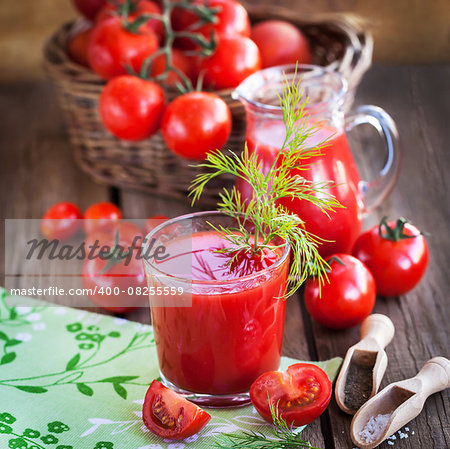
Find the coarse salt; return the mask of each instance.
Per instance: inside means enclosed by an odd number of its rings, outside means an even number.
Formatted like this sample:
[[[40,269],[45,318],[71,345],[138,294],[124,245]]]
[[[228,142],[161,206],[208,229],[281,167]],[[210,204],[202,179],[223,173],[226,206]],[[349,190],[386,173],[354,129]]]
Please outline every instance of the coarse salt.
[[[364,427],[359,433],[359,435],[364,443],[371,443],[377,440],[383,433],[388,423],[391,414],[379,414],[375,417],[371,417],[367,423]]]
[[[408,438],[408,434],[407,433],[403,433],[400,429],[398,432],[400,439]]]

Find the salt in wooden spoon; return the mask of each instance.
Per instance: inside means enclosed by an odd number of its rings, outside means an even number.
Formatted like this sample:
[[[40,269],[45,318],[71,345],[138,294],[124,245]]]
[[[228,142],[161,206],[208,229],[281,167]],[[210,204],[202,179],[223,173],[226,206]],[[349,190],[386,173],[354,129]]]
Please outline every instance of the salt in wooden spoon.
[[[355,414],[358,409],[371,397],[377,392],[386,369],[387,365],[387,356],[384,349],[390,342],[394,336],[395,330],[393,323],[387,316],[380,314],[372,314],[363,321],[361,328],[361,341],[350,348],[347,352],[336,383],[335,395],[338,406],[345,412],[349,414]]]
[[[443,357],[435,357],[428,361],[415,377],[390,384],[361,407],[353,418],[351,425],[351,439],[361,449],[371,449],[377,446],[391,435],[395,433],[420,413],[426,400],[430,395],[450,387],[450,361]]]

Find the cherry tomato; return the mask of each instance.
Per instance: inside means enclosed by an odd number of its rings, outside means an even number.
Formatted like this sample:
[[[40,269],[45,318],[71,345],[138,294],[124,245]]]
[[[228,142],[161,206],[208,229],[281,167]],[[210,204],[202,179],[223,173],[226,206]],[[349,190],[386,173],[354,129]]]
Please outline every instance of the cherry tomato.
[[[113,237],[108,230],[97,230],[85,236],[84,243],[86,251],[89,255],[89,251],[93,251],[93,255],[98,253],[103,246],[105,246],[105,242],[112,241]]]
[[[142,245],[144,236],[142,229],[132,222],[120,221],[117,223],[113,223],[105,229],[97,230],[85,237],[85,246],[89,251],[89,247],[94,245],[97,240],[97,244],[100,248],[107,241],[114,240],[119,232],[119,240],[124,240],[133,243],[134,241],[136,245]]]
[[[61,202],[55,204],[48,209],[43,216],[41,222],[41,232],[44,237],[50,240],[56,239],[61,240],[66,240],[74,236],[78,232],[81,227],[81,223],[79,220],[83,217],[79,209],[75,204],[68,202]]]
[[[278,406],[279,415],[291,426],[297,427],[308,424],[321,415],[328,405],[332,395],[332,385],[326,373],[316,365],[305,363],[298,363],[288,367],[285,372],[275,371],[266,372],[257,378],[252,385],[250,391],[250,398],[255,408],[262,417],[269,422],[273,422],[269,405],[269,401],[272,406]]]
[[[232,0],[209,0],[209,6],[219,10],[216,16],[217,22],[213,24],[209,23],[203,25],[195,28],[195,32],[200,34],[209,40],[213,31],[218,35],[227,35],[231,36],[240,35],[249,37],[250,33],[250,21],[246,10],[239,2]],[[179,31],[187,31],[192,30],[195,25],[199,20],[198,16],[191,12],[181,8],[174,8],[172,15],[172,22],[174,30]],[[181,48],[188,50],[193,50],[197,46],[188,38],[178,38],[175,43]],[[192,4],[203,5],[204,0],[194,0]]]
[[[99,109],[101,118],[104,125],[112,134],[121,139],[132,141],[138,141],[148,138],[158,130],[163,112],[164,108],[164,92],[160,85],[153,82],[144,80],[131,75],[124,75],[110,80],[102,91],[99,100]]]
[[[336,254],[327,259],[331,270],[328,274],[328,281],[323,284],[320,291],[318,281],[315,277],[307,280],[304,294],[305,304],[308,311],[315,320],[324,326],[335,329],[346,329],[361,323],[371,312],[375,304],[376,294],[375,280],[370,272],[362,262],[351,255],[343,254]]]
[[[107,0],[73,0],[73,3],[80,13],[90,20],[94,20],[97,14],[100,10],[106,4]]]
[[[211,56],[203,59],[200,64],[200,73],[203,72],[205,84],[216,89],[223,89],[235,87],[248,76],[261,69],[261,60],[258,48],[252,40],[243,36],[235,35],[237,36],[219,36],[218,43],[215,53]]]
[[[355,243],[353,250],[353,255],[366,264],[375,278],[377,293],[382,296],[399,296],[413,289],[424,275],[427,267],[429,255],[428,246],[424,237],[416,227],[401,218],[395,222],[387,223],[384,218],[380,224],[361,234]]]
[[[128,20],[132,23],[140,16],[143,14],[150,14],[161,15],[161,9],[155,2],[147,0],[140,0],[136,3],[131,3],[132,8],[128,16]],[[95,19],[96,23],[118,15],[119,13],[118,6],[124,2],[124,0],[120,0],[115,3],[108,3],[100,10]],[[162,22],[156,19],[150,19],[138,29],[143,32],[146,29],[150,30],[156,33],[159,39],[162,40],[164,29]]]
[[[268,20],[257,24],[252,28],[251,37],[258,47],[261,55],[262,65],[263,68],[286,64],[292,64],[298,62],[302,64],[310,64],[312,61],[312,56],[308,41],[299,29],[288,22],[277,20]]]
[[[164,215],[156,215],[151,217],[146,220],[144,226],[144,230],[145,236],[149,233],[157,226],[163,221],[169,220],[169,217],[168,217]]]
[[[143,61],[158,50],[158,40],[156,34],[151,30],[146,28],[140,29],[138,33],[131,33],[124,28],[119,17],[112,17],[107,20],[100,21],[93,29],[88,47],[88,58],[90,67],[101,77],[105,79],[109,79],[121,75],[127,74],[126,66],[130,66],[136,73],[140,72]]]
[[[87,56],[87,50],[90,39],[92,29],[90,28],[84,30],[72,37],[68,44],[67,48],[67,52],[70,58],[75,62],[85,67],[89,67],[89,64]]]
[[[190,159],[203,159],[208,152],[221,148],[227,140],[231,131],[231,114],[229,108],[221,98],[214,94],[206,92],[191,92],[178,97],[169,104],[164,113],[161,125],[162,134],[167,145],[171,150],[180,156]]]
[[[192,81],[195,79],[195,70],[191,58],[185,55],[180,51],[176,49],[172,49],[172,65],[182,72]],[[163,53],[154,59],[152,64],[151,77],[156,77],[164,72],[166,68],[166,57]],[[179,75],[172,71],[167,76],[164,81],[168,86],[174,86],[178,83],[181,83],[181,79]]]
[[[82,280],[83,288],[88,289],[92,292],[89,296],[94,303],[105,309],[115,313],[125,313],[143,305],[148,301],[148,297],[142,294],[146,286],[146,281],[144,267],[142,260],[136,257],[137,249],[134,250],[130,258],[124,257],[118,258],[111,267],[112,258],[111,254],[120,254],[115,239],[111,239],[101,243],[101,248],[91,256],[89,253],[82,267]],[[118,243],[122,249],[122,255],[125,251],[129,251],[132,246],[132,242],[125,240],[119,240]],[[110,253],[105,255],[105,247],[110,248]]]
[[[211,417],[208,413],[199,407],[163,385],[155,379],[151,384],[146,394],[143,407],[143,420],[146,427],[156,435],[166,439],[175,440],[179,440],[184,439],[197,433],[207,424]]]
[[[117,206],[112,203],[106,202],[92,204],[86,211],[84,216],[85,220],[83,224],[84,225],[84,229],[87,235],[91,234],[96,231],[101,230],[107,232],[115,226],[114,220],[120,220],[122,216],[121,210]]]

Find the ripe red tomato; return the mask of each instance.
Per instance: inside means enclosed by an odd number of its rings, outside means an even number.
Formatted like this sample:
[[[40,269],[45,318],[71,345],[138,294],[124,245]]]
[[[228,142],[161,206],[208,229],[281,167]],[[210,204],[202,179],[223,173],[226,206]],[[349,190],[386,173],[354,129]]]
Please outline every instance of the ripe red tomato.
[[[61,240],[65,240],[71,238],[78,232],[81,227],[81,223],[79,220],[83,217],[79,209],[75,204],[68,202],[61,202],[55,204],[48,209],[43,216],[41,222],[41,232],[44,237],[50,240],[56,239]]]
[[[195,72],[193,64],[191,58],[187,56],[177,49],[172,49],[172,62],[173,66],[180,70],[192,81],[194,80],[195,76]],[[152,64],[151,77],[156,77],[164,72],[166,68],[166,58],[165,54],[161,54],[154,59]],[[180,76],[176,73],[172,71],[168,75],[165,80],[166,85],[170,86],[174,86],[178,83],[182,83],[181,82]]]
[[[236,35],[234,36],[219,36],[218,43],[215,53],[211,56],[203,59],[200,64],[200,72],[204,72],[204,80],[205,84],[216,89],[223,89],[235,87],[248,76],[261,69],[261,60],[258,48],[252,40],[243,36]]]
[[[275,371],[266,372],[257,378],[252,385],[250,391],[250,398],[258,413],[268,422],[273,422],[270,410],[269,403],[274,407],[278,406],[279,416],[285,420],[289,426],[297,427],[308,424],[321,415],[328,405],[332,395],[332,385],[326,373],[316,365],[305,363],[298,363],[288,367],[285,372]]]
[[[208,152],[221,148],[227,140],[231,131],[231,114],[229,108],[221,98],[214,94],[206,92],[191,92],[178,97],[168,105],[164,113],[161,125],[162,134],[167,145],[172,151],[181,156],[190,159],[203,159]]]
[[[335,329],[346,329],[361,323],[371,312],[375,304],[376,294],[375,280],[370,272],[362,262],[351,255],[343,254],[336,254],[327,259],[331,269],[328,275],[329,283],[325,282],[320,291],[317,278],[310,278],[306,283],[304,294],[305,304],[308,311],[315,320],[324,326]]]
[[[143,294],[146,284],[144,266],[141,259],[136,258],[137,250],[133,250],[132,256],[128,259],[126,258],[118,258],[113,266],[108,266],[112,257],[104,255],[104,249],[100,248],[98,252],[87,258],[84,263],[82,269],[82,280],[83,288],[90,289],[92,293],[88,295],[94,303],[105,309],[115,313],[124,313],[144,305],[148,300],[148,295]],[[111,239],[101,243],[102,247],[108,246],[112,253],[118,254],[115,239]],[[130,251],[133,242],[125,240],[119,240],[118,244],[123,248],[122,255],[124,251]]]
[[[119,240],[124,240],[132,243],[135,242],[137,246],[142,244],[144,235],[142,229],[134,223],[125,221],[120,221],[116,223],[113,223],[105,229],[97,230],[85,237],[85,246],[89,251],[89,247],[93,245],[97,240],[100,247],[107,241],[114,240],[119,232]]]
[[[136,3],[131,3],[132,9],[128,15],[128,19],[132,24],[141,14],[150,14],[161,15],[161,9],[155,2],[147,0],[140,0]],[[118,13],[118,6],[124,2],[124,0],[116,1],[116,3],[107,3],[99,12],[95,18],[95,22],[97,23],[103,20],[116,16]],[[147,29],[155,32],[160,40],[162,39],[164,31],[163,25],[161,21],[156,19],[149,19],[145,24],[140,27],[140,31]]]
[[[120,17],[113,17],[106,20],[100,21],[93,29],[88,47],[88,58],[90,67],[101,77],[105,79],[109,79],[121,75],[127,74],[126,65],[130,66],[136,73],[140,72],[143,61],[158,50],[158,40],[156,35],[152,30],[145,28],[139,30],[139,33],[132,33],[123,28]]]
[[[67,48],[67,52],[70,58],[75,62],[85,67],[89,67],[89,64],[87,56],[87,50],[90,39],[92,28],[87,28],[79,33],[72,37],[68,44]]]
[[[209,7],[221,10],[217,13],[217,23],[213,24],[209,23],[195,28],[195,32],[199,33],[209,40],[213,31],[218,35],[227,35],[231,36],[240,35],[248,37],[250,34],[250,21],[246,10],[239,2],[232,0],[209,0]],[[198,16],[193,13],[181,8],[174,8],[172,15],[172,24],[175,31],[187,31],[191,30],[195,23],[199,21]],[[182,38],[176,40],[177,45],[186,50],[193,50],[197,46],[188,38]],[[204,5],[204,0],[193,0],[192,4]]]
[[[138,141],[148,138],[158,130],[163,112],[164,108],[164,92],[160,85],[153,82],[144,80],[131,75],[124,75],[113,79],[108,82],[101,94],[99,100],[99,109],[101,118],[104,125],[112,134],[121,139],[133,141]]]
[[[366,264],[375,278],[377,293],[382,296],[399,296],[413,289],[424,275],[427,267],[429,255],[427,243],[424,237],[417,228],[403,219],[387,223],[384,218],[380,224],[361,234],[355,243],[353,250],[353,255]]]
[[[268,20],[257,24],[252,28],[251,37],[258,47],[261,54],[262,68],[286,64],[292,64],[298,62],[302,64],[310,64],[312,61],[312,56],[308,41],[299,29],[288,22],[277,20]]]
[[[73,3],[80,13],[90,20],[94,20],[97,14],[104,5],[106,4],[107,0],[73,0]]]
[[[146,394],[143,407],[143,421],[147,428],[156,435],[166,439],[175,440],[180,440],[196,434],[207,424],[211,417],[208,413],[199,407],[163,385],[155,379],[151,384]]]
[[[144,227],[144,231],[145,235],[144,237],[153,230],[153,229],[164,221],[169,220],[169,217],[168,217],[164,215],[156,215],[149,218],[145,221]]]
[[[121,210],[117,206],[112,203],[106,202],[92,204],[86,211],[84,216],[85,220],[83,224],[84,225],[84,229],[87,235],[91,234],[96,231],[102,230],[106,232],[114,227],[114,220],[120,220],[122,216]]]

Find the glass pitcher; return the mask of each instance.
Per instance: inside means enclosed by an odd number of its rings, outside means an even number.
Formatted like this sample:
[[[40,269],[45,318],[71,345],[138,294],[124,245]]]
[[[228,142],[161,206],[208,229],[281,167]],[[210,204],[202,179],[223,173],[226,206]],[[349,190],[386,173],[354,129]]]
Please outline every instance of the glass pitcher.
[[[312,181],[333,181],[334,185],[329,191],[344,206],[330,213],[329,218],[310,202],[293,199],[284,200],[284,205],[303,220],[308,231],[325,240],[320,247],[321,256],[326,256],[341,252],[351,252],[352,247],[361,230],[361,222],[363,217],[379,205],[389,194],[396,180],[399,168],[400,158],[397,129],[391,117],[381,108],[367,105],[358,107],[354,112],[346,113],[344,105],[348,91],[346,80],[338,73],[323,67],[311,65],[288,65],[264,69],[246,78],[233,92],[232,97],[241,100],[245,105],[247,120],[246,139],[250,152],[256,151],[262,163],[262,170],[268,172],[283,143],[285,136],[285,128],[278,96],[282,94],[284,81],[291,83],[294,78],[299,81],[308,102],[305,110],[309,121],[318,123],[318,130],[307,140],[311,147],[329,138],[328,145],[322,150],[322,154],[308,161],[309,167],[298,173]],[[386,145],[387,157],[385,164],[376,179],[369,181],[361,180],[346,138],[346,133],[356,126],[365,123],[370,124],[376,128]],[[252,191],[248,184],[238,180],[237,187],[244,198],[251,199]]]

